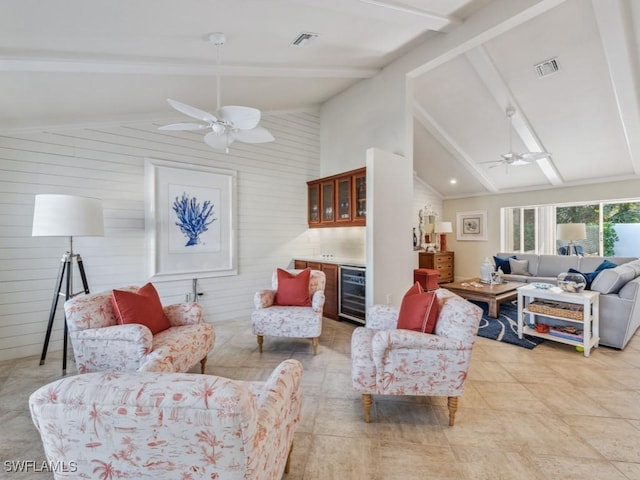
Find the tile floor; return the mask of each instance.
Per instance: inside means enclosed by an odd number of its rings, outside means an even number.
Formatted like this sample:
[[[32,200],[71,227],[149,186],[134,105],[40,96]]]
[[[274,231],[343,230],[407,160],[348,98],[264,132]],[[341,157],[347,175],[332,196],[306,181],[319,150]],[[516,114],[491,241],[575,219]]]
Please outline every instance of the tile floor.
[[[265,338],[264,353],[260,356],[247,319],[216,323],[217,343],[209,358],[206,372],[237,379],[264,379],[282,359],[297,358],[306,368],[303,379],[305,398],[301,424],[296,435],[291,473],[282,477],[289,480],[366,479],[542,479],[640,480],[640,333],[623,352],[601,347],[587,358],[566,345],[546,342],[532,351],[478,337],[474,350],[471,369],[454,427],[447,427],[446,398],[374,397],[373,423],[363,423],[360,397],[351,389],[349,349],[353,324],[325,320],[318,355],[313,357],[309,340]],[[38,356],[0,363],[0,461],[0,479],[50,478],[50,474],[19,474],[6,472],[6,460],[45,460],[39,438],[30,418],[26,399],[34,389],[60,377],[61,352],[50,352],[45,366],[38,366]]]

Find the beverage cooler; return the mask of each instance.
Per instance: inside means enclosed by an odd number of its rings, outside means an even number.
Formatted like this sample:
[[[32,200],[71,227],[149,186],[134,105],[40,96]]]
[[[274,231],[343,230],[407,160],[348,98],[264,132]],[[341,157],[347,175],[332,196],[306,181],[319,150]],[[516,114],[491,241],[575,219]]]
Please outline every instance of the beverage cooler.
[[[366,304],[365,300],[366,282],[366,271],[365,267],[351,266],[342,265],[340,269],[339,296],[339,317],[361,324],[365,324]]]

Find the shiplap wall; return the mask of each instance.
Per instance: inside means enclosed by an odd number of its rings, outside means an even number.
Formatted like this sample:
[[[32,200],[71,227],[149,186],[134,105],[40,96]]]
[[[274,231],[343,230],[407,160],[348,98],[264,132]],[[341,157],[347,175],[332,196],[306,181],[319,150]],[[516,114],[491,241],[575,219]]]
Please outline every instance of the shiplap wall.
[[[97,197],[104,201],[105,237],[74,238],[74,252],[81,253],[91,292],[146,282],[146,242],[144,228],[144,158],[153,158],[237,170],[238,228],[238,276],[199,279],[202,303],[208,323],[245,316],[249,329],[253,294],[257,289],[268,287],[274,266],[287,267],[294,256],[308,256],[319,252],[318,237],[310,234],[306,224],[306,181],[320,176],[319,112],[305,111],[263,117],[262,124],[274,134],[277,142],[261,145],[233,144],[229,154],[214,151],[202,141],[203,134],[196,132],[160,132],[153,121],[77,127],[0,132],[0,360],[40,355],[61,257],[68,248],[68,238],[31,237],[34,196],[40,193],[60,193]],[[181,302],[191,291],[191,280],[155,283],[164,303]],[[49,352],[62,349],[62,300],[58,307]]]

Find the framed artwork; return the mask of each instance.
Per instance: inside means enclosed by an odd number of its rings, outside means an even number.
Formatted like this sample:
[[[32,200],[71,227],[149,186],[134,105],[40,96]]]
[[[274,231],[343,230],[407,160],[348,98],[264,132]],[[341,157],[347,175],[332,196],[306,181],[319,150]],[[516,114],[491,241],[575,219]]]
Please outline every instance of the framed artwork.
[[[145,159],[145,230],[147,242],[149,277],[153,281],[173,280],[232,275],[237,275],[236,196],[236,172],[197,165],[154,159]]]
[[[456,231],[457,235],[457,240],[467,240],[476,241],[487,240],[487,216],[486,209],[482,211],[464,212],[457,213],[457,227]]]

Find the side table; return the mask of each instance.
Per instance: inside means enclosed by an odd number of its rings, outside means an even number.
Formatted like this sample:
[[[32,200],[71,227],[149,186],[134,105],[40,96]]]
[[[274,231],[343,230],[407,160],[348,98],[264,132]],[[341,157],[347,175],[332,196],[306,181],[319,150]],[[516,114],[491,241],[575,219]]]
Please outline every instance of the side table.
[[[518,335],[521,340],[524,334],[575,346],[583,346],[584,357],[588,357],[592,348],[597,348],[599,344],[599,292],[587,291],[572,293],[561,291],[559,292],[555,289],[546,289],[536,288],[533,283],[517,288],[518,298]],[[561,337],[547,333],[541,333],[528,326],[536,324],[539,317],[562,321],[556,323],[581,325],[583,334],[581,340]],[[582,314],[581,318],[563,316],[561,310],[558,314],[533,312],[528,307],[535,300],[546,300],[578,305],[582,306]],[[529,315],[529,322],[526,322],[527,318]]]

